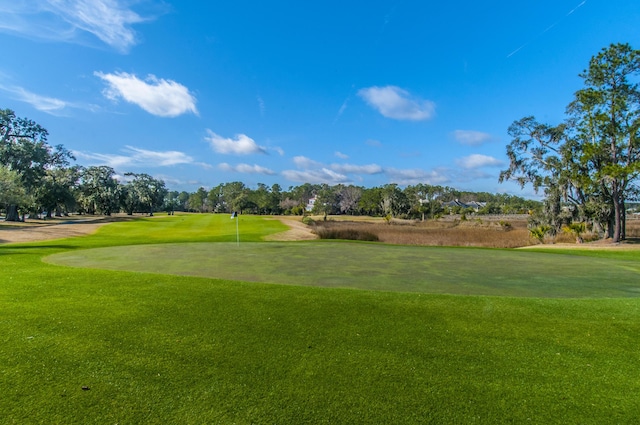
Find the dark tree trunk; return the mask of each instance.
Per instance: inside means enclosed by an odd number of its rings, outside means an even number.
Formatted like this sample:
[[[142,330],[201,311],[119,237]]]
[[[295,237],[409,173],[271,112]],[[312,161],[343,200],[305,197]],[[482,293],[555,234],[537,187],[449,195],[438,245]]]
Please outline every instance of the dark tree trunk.
[[[7,213],[5,219],[5,221],[17,222],[21,220],[18,213],[18,209],[17,205],[9,205],[7,208]]]
[[[623,199],[621,202],[621,240],[625,240],[626,238],[626,207],[625,202]]]
[[[622,215],[623,215],[622,206],[620,200],[614,197],[613,204],[614,202],[614,222],[613,237],[612,235],[613,242],[620,242],[622,239],[622,220],[623,222]]]

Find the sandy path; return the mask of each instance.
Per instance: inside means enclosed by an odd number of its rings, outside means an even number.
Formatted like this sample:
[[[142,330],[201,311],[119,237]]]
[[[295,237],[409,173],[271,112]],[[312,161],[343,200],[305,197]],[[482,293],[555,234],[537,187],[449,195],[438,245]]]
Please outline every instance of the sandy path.
[[[285,216],[279,216],[271,218],[279,221],[291,228],[286,231],[270,235],[269,234],[264,240],[273,241],[297,241],[318,239],[317,235],[313,234],[310,228],[306,225],[302,223],[299,217]]]

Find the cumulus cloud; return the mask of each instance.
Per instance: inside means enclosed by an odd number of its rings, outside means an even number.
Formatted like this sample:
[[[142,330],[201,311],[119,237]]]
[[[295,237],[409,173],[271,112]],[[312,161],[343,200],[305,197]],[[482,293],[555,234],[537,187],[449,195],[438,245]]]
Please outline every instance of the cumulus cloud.
[[[465,169],[475,169],[485,167],[489,167],[500,166],[504,165],[504,162],[496,158],[490,156],[479,154],[473,154],[456,160],[457,165]]]
[[[207,129],[208,135],[205,139],[217,153],[226,154],[246,155],[251,154],[267,154],[266,148],[260,146],[251,138],[243,134],[236,135],[235,138],[225,138]]]
[[[414,97],[405,90],[395,86],[389,86],[381,87],[373,86],[375,87],[364,88],[358,91],[358,95],[385,117],[398,120],[420,121],[432,118],[435,113],[435,102]]]
[[[138,37],[131,26],[148,20],[132,10],[128,6],[129,1],[115,0],[14,0],[8,4],[0,5],[0,31],[11,33],[29,38],[80,43],[84,43],[82,34],[90,34],[106,44],[120,52],[125,53],[138,42]]]
[[[175,117],[190,112],[197,115],[196,100],[187,87],[172,80],[159,79],[153,75],[148,75],[145,80],[141,80],[137,76],[123,72],[118,72],[111,74],[105,74],[101,72],[94,72],[94,75],[106,82],[108,86],[103,92],[106,98],[116,101],[121,98],[128,102],[136,105],[151,114],[162,117]]]
[[[491,141],[492,137],[490,134],[478,131],[468,130],[455,130],[452,134],[455,140],[462,144],[466,145],[477,146]]]
[[[268,168],[257,165],[251,165],[242,163],[237,165],[233,166],[227,163],[222,163],[218,165],[219,169],[229,172],[234,172],[250,174],[276,175],[276,172]]]

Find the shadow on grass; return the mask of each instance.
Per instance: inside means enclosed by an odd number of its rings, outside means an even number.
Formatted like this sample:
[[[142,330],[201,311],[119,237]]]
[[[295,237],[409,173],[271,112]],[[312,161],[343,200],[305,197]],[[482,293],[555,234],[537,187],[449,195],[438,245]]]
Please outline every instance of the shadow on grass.
[[[83,247],[76,245],[54,244],[25,245],[11,244],[13,245],[8,245],[0,246],[0,255],[5,255],[26,254],[31,253],[38,250],[75,250]]]

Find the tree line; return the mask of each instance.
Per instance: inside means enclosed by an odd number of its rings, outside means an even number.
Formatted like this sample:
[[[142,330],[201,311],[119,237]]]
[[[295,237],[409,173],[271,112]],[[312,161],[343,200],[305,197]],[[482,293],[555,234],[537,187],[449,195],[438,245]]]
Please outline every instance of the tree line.
[[[76,159],[63,145],[50,146],[47,142],[48,131],[28,118],[17,117],[11,109],[0,110],[0,208],[4,207],[6,221],[15,221],[24,220],[25,214],[38,214],[44,212],[46,217],[74,212],[80,213],[109,215],[122,211],[132,214],[136,212],[146,212],[150,214],[163,207],[168,192],[163,181],[154,178],[146,174],[126,173],[126,182],[122,183],[117,179],[115,170],[107,166],[82,167],[71,163]]]
[[[208,190],[203,187],[192,193],[167,190],[163,181],[145,174],[125,173],[122,183],[113,168],[106,166],[82,167],[71,163],[76,159],[63,145],[50,146],[47,142],[48,131],[30,119],[17,117],[11,109],[0,110],[0,208],[4,208],[6,221],[23,221],[25,214],[41,214],[46,217],[65,215],[72,213],[109,215],[120,212],[152,214],[156,211],[233,212],[260,214],[341,214],[383,216],[407,218],[432,218],[447,212],[465,212],[462,203],[446,207],[445,202],[454,200],[482,202],[473,209],[479,213],[522,213],[537,208],[540,203],[509,195],[458,191],[451,187],[420,184],[401,188],[396,183],[370,188],[351,185],[304,184],[283,190],[278,183],[270,186],[260,183],[253,189],[240,182],[223,183]]]
[[[269,186],[260,183],[253,189],[238,181],[220,184],[208,190],[202,186],[194,193],[173,191],[168,193],[166,207],[171,210],[178,211],[231,213],[235,211],[241,213],[280,215],[303,215],[307,213],[325,215],[355,215],[386,216],[398,218],[419,219],[435,218],[443,214],[471,212],[482,214],[505,214],[528,213],[541,207],[540,202],[506,194],[494,194],[483,192],[460,191],[451,187],[425,184],[412,185],[402,188],[396,184],[389,184],[379,187],[368,188],[354,185],[303,184],[298,186],[292,186],[285,190],[278,184]],[[466,206],[465,202],[476,201],[474,206]],[[447,205],[447,201],[460,201],[454,205]]]

